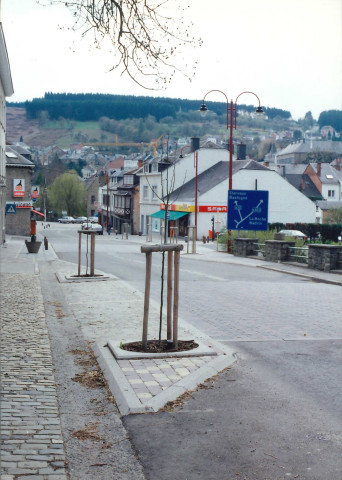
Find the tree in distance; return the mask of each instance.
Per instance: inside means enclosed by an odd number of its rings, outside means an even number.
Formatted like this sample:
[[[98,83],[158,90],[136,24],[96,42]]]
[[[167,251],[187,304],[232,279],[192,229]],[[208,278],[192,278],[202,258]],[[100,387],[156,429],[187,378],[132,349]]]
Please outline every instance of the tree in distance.
[[[75,21],[72,30],[82,30],[82,37],[91,32],[94,38],[94,47],[99,49],[105,44],[109,42],[114,52],[114,64],[110,70],[122,67],[122,73],[127,73],[132,80],[144,88],[153,90],[165,87],[171,80],[176,71],[181,71],[189,80],[193,76],[196,66],[196,62],[189,68],[188,64],[181,65],[180,52],[185,45],[200,46],[202,41],[191,36],[189,31],[193,24],[186,25],[182,13],[187,7],[181,7],[181,0],[157,2],[153,0],[73,0],[66,2],[62,0],[42,0],[38,3],[46,5],[63,4],[70,10]],[[151,81],[155,80],[155,85],[151,86]]]
[[[53,183],[48,189],[48,195],[50,207],[60,216],[62,211],[67,211],[69,216],[77,216],[84,215],[86,211],[86,205],[85,201],[86,195],[86,190],[84,184],[75,171],[69,171],[57,177]]]

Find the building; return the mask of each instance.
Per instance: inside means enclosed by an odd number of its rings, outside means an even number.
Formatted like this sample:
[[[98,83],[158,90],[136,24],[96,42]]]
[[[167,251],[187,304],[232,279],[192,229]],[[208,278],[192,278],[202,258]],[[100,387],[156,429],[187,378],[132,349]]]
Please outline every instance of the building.
[[[338,157],[342,155],[342,142],[332,141],[333,140],[319,141],[310,139],[309,141],[304,139],[297,142],[293,142],[283,149],[277,152],[275,156],[276,160],[276,164],[281,165],[287,164],[304,163],[310,161],[314,161],[320,159],[316,157],[320,157],[325,156]]]
[[[294,187],[284,178],[274,171],[253,160],[239,160],[233,162],[233,190],[263,190],[269,192],[268,223],[294,223],[298,222],[313,223],[317,222],[316,204]],[[218,163],[198,175],[198,207],[197,222],[198,230],[197,234],[199,238],[203,235],[207,236],[213,225],[216,232],[226,228],[227,222],[227,204],[229,163],[225,161]],[[171,207],[176,211],[183,211],[186,204],[190,214],[188,220],[190,225],[195,225],[195,180],[194,178],[172,193],[170,200],[175,202]]]
[[[31,179],[35,166],[33,162],[23,157],[9,146],[6,146],[6,234],[26,236],[30,236],[30,222],[32,206],[31,185]]]
[[[205,142],[199,149],[199,138],[193,138],[191,144],[184,147],[175,154],[166,159],[157,158],[145,163],[140,175],[140,230],[144,235],[147,231],[147,225],[151,226],[153,232],[160,232],[162,226],[163,214],[163,203],[168,202],[167,197],[167,192],[172,192],[183,187],[187,183],[196,177],[196,170],[195,166],[197,161],[197,171],[198,175],[221,161],[228,161],[229,153],[227,149],[223,146],[217,145],[211,142]],[[190,211],[188,206],[185,202],[182,207],[178,207],[178,212],[182,212],[183,214],[172,215],[172,221],[177,220],[177,224],[180,234],[185,231],[184,229],[188,224]],[[224,205],[228,202],[226,197]],[[172,201],[176,204],[176,199]]]
[[[6,217],[5,219],[6,191],[6,97],[10,97],[14,93],[9,62],[5,40],[2,25],[0,21],[0,245],[5,242],[5,233],[6,229],[5,225]],[[1,21],[1,10],[0,12],[0,19]]]

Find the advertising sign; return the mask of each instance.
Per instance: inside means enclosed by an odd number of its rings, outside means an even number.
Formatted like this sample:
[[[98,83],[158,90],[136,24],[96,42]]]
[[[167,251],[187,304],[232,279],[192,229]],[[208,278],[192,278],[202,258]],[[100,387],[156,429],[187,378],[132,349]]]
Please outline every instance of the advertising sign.
[[[268,191],[250,190],[228,190],[228,217],[227,226],[228,230],[249,230],[258,231],[267,230],[268,226]]]
[[[23,179],[13,179],[13,197],[24,197],[25,195],[25,180]]]
[[[31,197],[33,200],[37,200],[39,197],[39,186],[32,186],[31,189]]]

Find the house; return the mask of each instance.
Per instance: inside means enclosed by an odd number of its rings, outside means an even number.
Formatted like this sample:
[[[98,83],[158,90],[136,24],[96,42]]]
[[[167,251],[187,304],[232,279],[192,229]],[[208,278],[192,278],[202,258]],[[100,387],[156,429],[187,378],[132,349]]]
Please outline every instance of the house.
[[[35,166],[33,162],[23,157],[9,146],[6,146],[6,234],[28,236],[30,235],[30,220],[32,207],[31,190],[31,179]]]
[[[316,212],[316,204],[294,187],[284,178],[274,171],[253,160],[238,160],[233,162],[233,190],[264,190],[269,192],[268,223],[274,223],[278,222],[285,223],[293,223],[297,222],[314,223],[317,217]],[[198,211],[197,215],[198,237],[207,236],[214,222],[215,231],[219,231],[227,227],[227,203],[229,163],[225,161],[221,161],[198,175]],[[169,200],[174,203],[171,208],[177,211],[184,211],[184,204],[189,209],[188,220],[190,225],[195,225],[195,178],[193,178],[173,192]]]
[[[342,212],[342,200],[340,201],[328,201],[324,200],[322,201],[318,201],[317,204],[317,208],[319,208],[322,213],[322,216],[321,223],[325,223],[327,216],[327,214],[333,210],[341,210]],[[341,222],[342,224],[342,220],[341,219]],[[342,214],[341,217],[342,218]]]
[[[342,171],[337,170],[332,166],[328,163],[311,163],[306,170],[307,173],[317,186],[324,200],[331,201],[338,201],[342,200]]]
[[[115,231],[119,232],[123,232],[123,225],[126,224],[129,226],[129,233],[136,235],[139,233],[139,219],[140,215],[139,202],[140,198],[139,193],[139,178],[136,173],[141,169],[133,169],[123,175],[123,179],[119,182],[110,190],[111,200],[111,215],[113,222],[112,224]]]
[[[276,163],[279,165],[299,163],[304,163],[310,161],[314,161],[315,158],[329,155],[333,157],[338,157],[342,155],[342,142],[338,142],[330,140],[322,141],[313,140],[311,139],[307,141],[304,139],[297,142],[293,142],[283,149],[277,152],[276,157]]]
[[[6,98],[12,96],[14,92],[13,87],[9,62],[4,35],[1,22],[0,25],[0,246],[5,242],[5,228],[6,183],[6,156],[5,152],[6,146]]]
[[[99,176],[95,175],[93,176],[85,179],[85,185],[87,193],[87,215],[88,217],[96,215],[98,213],[99,201],[98,195],[99,189]]]
[[[336,133],[335,129],[331,126],[330,125],[326,126],[323,126],[320,131],[321,134],[324,139],[331,139],[334,135]]]

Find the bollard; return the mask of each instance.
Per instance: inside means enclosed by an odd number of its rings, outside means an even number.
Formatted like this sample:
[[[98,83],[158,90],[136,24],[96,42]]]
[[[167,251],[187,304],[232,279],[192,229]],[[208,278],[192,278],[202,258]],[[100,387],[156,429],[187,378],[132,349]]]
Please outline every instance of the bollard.
[[[45,250],[48,250],[48,240],[46,236],[44,238],[44,242]]]

